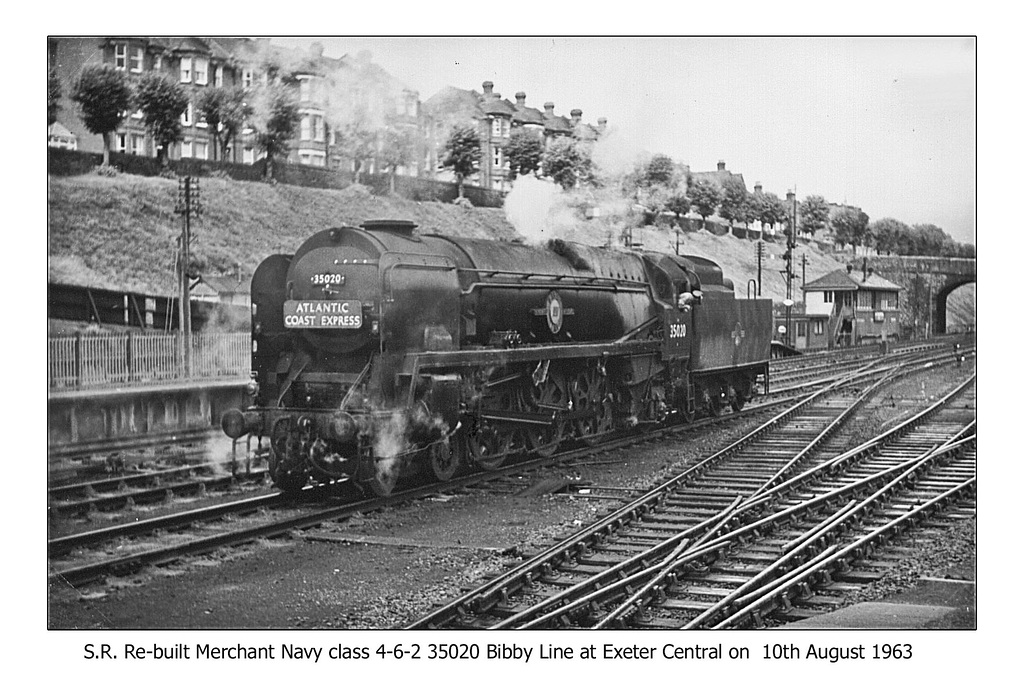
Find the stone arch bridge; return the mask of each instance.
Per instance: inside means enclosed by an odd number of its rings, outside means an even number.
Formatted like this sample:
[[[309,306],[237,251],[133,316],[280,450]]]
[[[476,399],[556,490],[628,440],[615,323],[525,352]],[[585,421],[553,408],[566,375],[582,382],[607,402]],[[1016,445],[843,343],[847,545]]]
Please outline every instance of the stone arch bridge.
[[[914,335],[919,336],[935,333],[944,333],[947,329],[947,298],[957,288],[970,283],[976,283],[976,259],[914,256],[875,256],[854,264],[873,269],[877,274],[902,286],[900,305],[904,327],[913,329]]]

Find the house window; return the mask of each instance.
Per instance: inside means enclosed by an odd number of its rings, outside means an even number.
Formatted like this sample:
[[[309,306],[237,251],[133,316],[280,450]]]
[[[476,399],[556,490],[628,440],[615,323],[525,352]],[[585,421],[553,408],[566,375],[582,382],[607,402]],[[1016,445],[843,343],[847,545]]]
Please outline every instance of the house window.
[[[806,322],[798,322],[796,325],[797,337],[806,337],[807,331]]]
[[[208,156],[208,143],[204,142],[197,141],[194,145],[194,158],[203,160],[207,160]]]
[[[311,123],[310,116],[303,116],[300,123],[300,139],[304,141],[308,141],[311,137]]]
[[[114,65],[116,70],[126,70],[127,66],[127,44],[115,44],[114,49]]]
[[[153,68],[154,70],[158,71],[162,70],[163,62],[163,55],[157,55],[154,57]]]
[[[501,133],[502,125],[501,127],[502,120],[499,118],[493,118],[492,121],[492,136],[497,137],[501,137]]]
[[[223,87],[223,65],[218,65],[215,70],[215,87]]]
[[[130,152],[134,155],[145,155],[145,150],[144,137],[141,135],[132,134],[131,137],[131,147]]]
[[[317,115],[313,115],[313,137],[315,141],[324,141],[324,117]]]
[[[116,136],[115,151],[122,153],[126,152],[127,148],[127,133],[118,133]]]
[[[252,68],[248,68],[243,70],[242,82],[244,88],[251,88],[253,85],[254,74]]]
[[[310,80],[306,79],[302,79],[300,82],[300,101],[310,101],[311,84]]]
[[[337,143],[337,139],[336,130],[332,127],[329,133],[329,144],[334,147]]]
[[[251,147],[245,147],[243,150],[243,163],[252,165],[255,161],[254,149]]]
[[[180,61],[180,82],[185,83],[192,82],[192,57],[182,57]]]
[[[181,116],[181,124],[184,126],[191,126],[193,123],[193,106],[190,101],[185,110]]]
[[[824,303],[830,303],[834,301],[834,291],[823,291],[824,299]]]
[[[823,320],[814,320],[813,325],[813,331],[814,335],[819,336],[824,334],[824,324]]]
[[[143,72],[143,56],[144,52],[142,48],[137,48],[132,52],[131,63],[131,71],[137,73]]]
[[[493,167],[498,168],[502,168],[502,152],[501,148],[493,148]]]
[[[190,140],[186,140],[181,143],[181,158],[191,158],[193,154],[192,141]]]
[[[196,123],[196,128],[207,128],[208,124],[204,114],[200,112],[197,118]]]
[[[201,85],[206,85],[208,82],[208,60],[204,58],[197,58],[195,61],[195,83]]]

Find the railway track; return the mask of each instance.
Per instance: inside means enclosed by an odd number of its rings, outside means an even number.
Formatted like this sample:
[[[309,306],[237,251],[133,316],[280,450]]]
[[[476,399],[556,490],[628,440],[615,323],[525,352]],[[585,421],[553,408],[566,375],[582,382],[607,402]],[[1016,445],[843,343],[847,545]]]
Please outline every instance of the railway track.
[[[762,617],[769,605],[818,574],[811,565],[847,564],[868,542],[896,529],[898,524],[870,527],[847,544],[822,549],[823,541],[845,531],[871,507],[879,518],[907,501],[900,496],[878,511],[879,492],[848,503],[839,514],[833,506],[840,499],[884,483],[895,489],[942,453],[961,450],[973,440],[961,418],[936,415],[938,403],[857,448],[840,454],[828,447],[829,436],[857,405],[832,396],[826,405],[820,399],[831,390],[823,390],[741,440],[575,534],[529,557],[523,564],[418,620],[411,628],[681,627],[711,623],[733,626],[756,614]],[[971,473],[973,459],[968,456],[949,469]],[[957,494],[969,493],[974,481],[966,479],[953,485]],[[940,403],[946,405],[967,388],[971,379]],[[828,472],[842,467],[844,474],[828,477]],[[847,561],[830,561],[833,554]]]
[[[549,458],[506,467],[493,471],[470,474],[443,484],[430,484],[400,492],[387,499],[363,499],[346,497],[349,485],[308,488],[297,499],[272,493],[144,520],[134,518],[127,523],[51,539],[48,544],[52,579],[77,585],[99,579],[109,574],[124,574],[150,564],[161,564],[186,555],[210,551],[219,547],[243,543],[262,537],[272,537],[373,510],[388,504],[406,501],[477,484],[508,485],[517,473],[541,467],[569,464],[582,456],[594,458],[610,450],[652,438],[664,437],[719,424],[730,419],[750,417],[779,407],[796,397],[791,396],[765,404],[715,420],[707,420],[657,433],[648,433],[582,450],[565,452]],[[624,496],[623,489],[604,489],[604,496],[611,498]],[[586,488],[573,491],[589,494],[602,493],[601,489]]]

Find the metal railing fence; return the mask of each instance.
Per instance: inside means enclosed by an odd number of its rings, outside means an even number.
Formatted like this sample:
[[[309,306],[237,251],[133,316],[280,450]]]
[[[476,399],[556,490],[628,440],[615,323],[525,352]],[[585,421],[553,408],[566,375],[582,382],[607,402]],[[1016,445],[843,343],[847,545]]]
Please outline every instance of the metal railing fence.
[[[150,334],[82,335],[48,338],[47,368],[48,386],[51,390],[70,390],[91,387],[188,380],[203,380],[248,376],[250,368],[250,337],[247,332],[232,333],[196,333],[191,336],[191,371],[186,371],[182,360],[178,333]]]

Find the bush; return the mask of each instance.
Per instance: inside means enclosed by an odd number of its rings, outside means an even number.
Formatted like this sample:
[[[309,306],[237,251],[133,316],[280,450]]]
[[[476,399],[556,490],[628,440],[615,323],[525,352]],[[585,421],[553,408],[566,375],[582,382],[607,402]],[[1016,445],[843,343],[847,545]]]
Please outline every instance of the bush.
[[[93,168],[93,173],[105,177],[113,178],[118,176],[121,174],[118,168],[112,165],[98,165]]]
[[[368,198],[372,193],[371,189],[366,185],[357,183],[353,183],[341,190],[341,193],[347,198]]]
[[[474,207],[472,202],[468,198],[462,197],[458,197],[451,202],[455,205],[468,209],[470,209]]]

